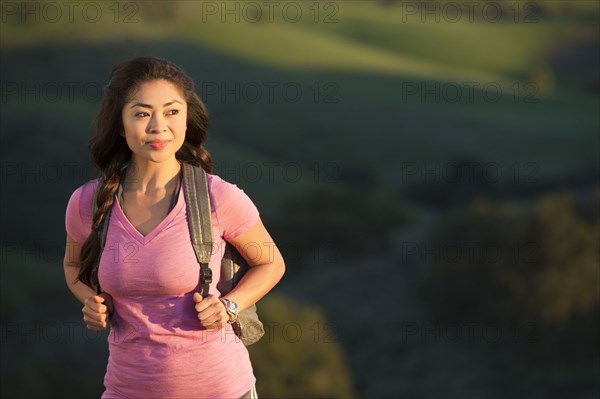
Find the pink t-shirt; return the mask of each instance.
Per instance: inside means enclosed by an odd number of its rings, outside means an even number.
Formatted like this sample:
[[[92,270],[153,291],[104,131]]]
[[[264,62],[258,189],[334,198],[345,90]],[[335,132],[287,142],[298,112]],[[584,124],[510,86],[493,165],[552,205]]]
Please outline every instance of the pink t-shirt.
[[[186,206],[182,187],[175,207],[155,229],[145,236],[138,232],[128,220],[115,198],[104,250],[99,266],[99,280],[103,290],[113,297],[114,313],[108,338],[109,356],[104,382],[106,388],[101,398],[236,398],[249,391],[256,382],[247,349],[235,335],[230,325],[216,332],[204,329],[198,320],[192,296],[194,292],[201,292],[200,269],[191,244],[187,220]],[[216,286],[220,275],[220,263],[224,249],[224,240],[232,239],[244,232],[257,222],[259,214],[251,200],[241,189],[215,175],[207,174],[212,214],[213,236],[213,250],[210,266],[214,275],[209,293],[219,296]],[[66,231],[76,242],[83,243],[91,232],[93,194],[98,183],[97,179],[88,182],[74,191],[66,208]]]

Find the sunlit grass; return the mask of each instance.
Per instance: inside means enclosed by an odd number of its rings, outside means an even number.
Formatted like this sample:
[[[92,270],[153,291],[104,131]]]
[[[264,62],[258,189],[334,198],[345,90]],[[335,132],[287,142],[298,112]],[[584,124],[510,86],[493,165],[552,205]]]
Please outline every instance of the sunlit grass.
[[[359,1],[314,3],[310,2],[293,3],[303,16],[297,20],[283,11],[289,2],[281,2],[271,10],[263,7],[259,23],[251,8],[242,2],[193,2],[179,1],[168,3],[161,2],[137,3],[136,9],[124,9],[117,15],[112,3],[102,3],[103,17],[93,23],[87,22],[76,13],[72,22],[65,16],[56,22],[25,20],[17,15],[4,15],[5,21],[0,26],[0,44],[10,47],[48,42],[95,43],[134,40],[176,39],[194,42],[252,62],[288,69],[321,69],[386,73],[450,81],[498,82],[507,85],[516,77],[527,78],[535,68],[539,67],[550,50],[569,41],[572,23],[564,20],[534,19],[528,23],[516,23],[511,20],[491,23],[471,18],[465,14],[456,22],[442,12],[432,15],[410,14],[404,6],[383,7],[379,2]],[[574,2],[577,12],[594,13],[593,7],[576,8],[582,2]],[[126,11],[130,12],[131,20],[126,19]],[[232,14],[225,11],[238,9]],[[81,2],[82,10],[87,2]]]

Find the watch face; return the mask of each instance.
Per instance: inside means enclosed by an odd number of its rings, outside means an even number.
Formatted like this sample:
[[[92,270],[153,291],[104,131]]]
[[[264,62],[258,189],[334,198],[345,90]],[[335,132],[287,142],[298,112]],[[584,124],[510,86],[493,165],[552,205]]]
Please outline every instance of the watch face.
[[[227,307],[230,312],[235,313],[237,312],[237,305],[236,303],[232,301],[228,301]]]

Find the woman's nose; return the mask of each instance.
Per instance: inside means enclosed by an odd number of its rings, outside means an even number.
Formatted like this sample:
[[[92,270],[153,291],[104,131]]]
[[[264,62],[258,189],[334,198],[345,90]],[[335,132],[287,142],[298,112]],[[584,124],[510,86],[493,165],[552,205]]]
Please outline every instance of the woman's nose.
[[[148,128],[148,132],[153,133],[159,133],[163,132],[167,130],[167,124],[165,119],[162,115],[158,114],[155,114],[151,119]]]

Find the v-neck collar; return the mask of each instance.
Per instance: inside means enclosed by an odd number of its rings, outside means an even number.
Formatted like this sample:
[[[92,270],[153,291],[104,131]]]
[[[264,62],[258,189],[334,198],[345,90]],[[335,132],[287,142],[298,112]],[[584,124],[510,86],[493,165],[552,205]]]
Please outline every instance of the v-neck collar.
[[[115,194],[114,203],[114,207],[116,207],[116,211],[114,214],[132,237],[136,239],[140,244],[145,245],[152,241],[177,215],[183,209],[185,200],[183,196],[183,181],[181,181],[181,186],[178,195],[176,204],[163,220],[152,230],[148,234],[144,236],[134,227],[125,214]]]

